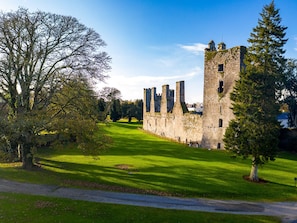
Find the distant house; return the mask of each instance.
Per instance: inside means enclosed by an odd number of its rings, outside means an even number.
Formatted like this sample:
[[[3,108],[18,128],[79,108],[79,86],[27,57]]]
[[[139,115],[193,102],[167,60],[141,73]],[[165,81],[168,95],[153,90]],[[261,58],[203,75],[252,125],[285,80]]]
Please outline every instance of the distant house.
[[[280,123],[283,129],[284,128],[288,128],[288,118],[289,114],[288,112],[284,112],[280,114],[277,116],[277,119]]]
[[[204,113],[203,112],[203,103],[196,103],[192,104],[187,104],[187,108],[189,112],[200,114]]]

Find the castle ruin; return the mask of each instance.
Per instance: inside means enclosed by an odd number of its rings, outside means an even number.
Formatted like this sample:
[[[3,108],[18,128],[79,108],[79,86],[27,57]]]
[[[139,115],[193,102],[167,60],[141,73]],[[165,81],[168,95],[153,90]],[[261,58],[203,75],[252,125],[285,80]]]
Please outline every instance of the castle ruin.
[[[188,112],[185,101],[185,96],[184,81],[180,81],[176,83],[176,98],[174,101],[174,90],[169,89],[169,85],[162,85],[162,94],[157,94],[155,87],[144,90],[144,96],[143,129],[150,132],[179,142],[193,145],[205,148],[216,149],[224,149],[223,136],[230,120],[234,118],[231,106],[230,93],[232,92],[235,82],[239,78],[239,74],[244,65],[243,60],[246,49],[243,45],[227,49],[225,43],[220,43],[216,49],[215,43],[211,41],[205,50],[204,61],[204,77],[203,114],[193,114]]]

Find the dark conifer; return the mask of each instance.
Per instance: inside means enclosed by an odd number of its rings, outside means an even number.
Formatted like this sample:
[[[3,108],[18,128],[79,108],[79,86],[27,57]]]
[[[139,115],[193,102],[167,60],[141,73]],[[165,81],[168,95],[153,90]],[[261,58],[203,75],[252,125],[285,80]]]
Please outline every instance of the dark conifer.
[[[279,83],[282,81],[283,69],[285,62],[283,45],[288,41],[284,38],[286,27],[281,25],[281,18],[279,14],[279,10],[275,8],[274,0],[268,5],[264,6],[257,25],[253,30],[248,41],[250,45],[247,50],[245,58],[245,69],[241,71],[239,80],[236,82],[234,90],[230,97],[233,102],[233,112],[236,118],[230,122],[224,137],[225,148],[234,152],[238,155],[246,158],[252,156],[252,167],[249,180],[258,181],[258,166],[263,164],[270,160],[274,160],[278,147],[278,138],[280,126],[276,119],[279,109],[277,102],[277,95]]]

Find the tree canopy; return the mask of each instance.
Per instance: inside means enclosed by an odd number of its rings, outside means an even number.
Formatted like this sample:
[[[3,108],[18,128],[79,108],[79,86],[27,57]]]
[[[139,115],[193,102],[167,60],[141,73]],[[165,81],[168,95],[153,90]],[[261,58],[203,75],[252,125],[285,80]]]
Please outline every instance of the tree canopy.
[[[280,126],[276,118],[279,111],[279,106],[277,102],[277,97],[280,90],[280,82],[283,80],[285,59],[283,55],[286,51],[282,48],[288,39],[284,39],[286,27],[282,26],[279,10],[275,8],[274,1],[269,4],[264,6],[257,26],[254,28],[248,41],[250,45],[245,56],[245,69],[241,71],[239,79],[236,83],[233,91],[230,97],[233,102],[233,112],[236,118],[230,122],[225,134],[224,140],[226,149],[233,151],[236,155],[240,155],[244,157],[252,156],[252,167],[250,175],[250,179],[254,181],[258,181],[258,165],[263,164],[269,160],[274,160],[278,147],[278,138]]]
[[[111,101],[110,110],[110,119],[114,122],[115,122],[121,119],[122,115],[122,109],[120,99],[114,99]]]
[[[131,101],[122,101],[121,105],[122,109],[122,117],[124,118],[128,118],[128,122],[132,122],[131,121],[134,116],[138,121],[139,123],[143,118],[143,100],[137,99],[139,100]]]
[[[4,104],[5,112],[1,113],[5,118],[10,126],[14,126],[14,138],[10,138],[22,148],[23,168],[32,167],[32,154],[31,150],[34,143],[34,138],[39,134],[41,130],[46,129],[49,123],[50,115],[56,115],[49,112],[49,107],[60,90],[68,85],[71,81],[80,80],[104,80],[107,76],[107,72],[110,68],[110,63],[111,59],[106,52],[101,49],[106,45],[98,33],[82,24],[72,17],[53,14],[39,11],[35,12],[30,12],[26,9],[20,8],[19,10],[7,13],[0,13],[0,97]],[[3,130],[0,135],[7,135]]]

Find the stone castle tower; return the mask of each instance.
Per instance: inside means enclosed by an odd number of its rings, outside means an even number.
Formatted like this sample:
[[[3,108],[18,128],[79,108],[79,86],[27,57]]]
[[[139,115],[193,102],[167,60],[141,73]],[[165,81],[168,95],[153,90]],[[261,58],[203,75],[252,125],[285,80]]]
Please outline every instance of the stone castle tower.
[[[205,49],[204,64],[204,88],[203,107],[204,105],[203,114],[203,135],[201,145],[207,148],[215,148],[219,149],[224,148],[223,139],[224,134],[230,120],[234,118],[233,112],[230,108],[232,107],[230,96],[236,81],[239,77],[239,74],[244,65],[243,61],[246,48],[242,46],[226,49],[226,45],[223,43],[218,44],[218,50],[215,46],[215,42],[211,41],[208,48]]]
[[[143,129],[158,135],[184,143],[199,145],[200,147],[222,149],[224,148],[223,139],[224,134],[230,120],[234,118],[231,108],[230,92],[232,92],[235,82],[239,77],[239,72],[244,66],[243,60],[246,48],[242,46],[235,47],[227,49],[225,43],[220,43],[216,49],[215,43],[211,41],[207,49],[205,49],[204,64],[204,84],[203,115],[189,113],[186,107],[185,98],[185,90],[184,81],[180,81],[176,83],[176,101],[174,101],[174,90],[170,90],[168,85],[162,86],[162,95],[157,95],[155,87],[148,89],[144,89],[144,106]]]

